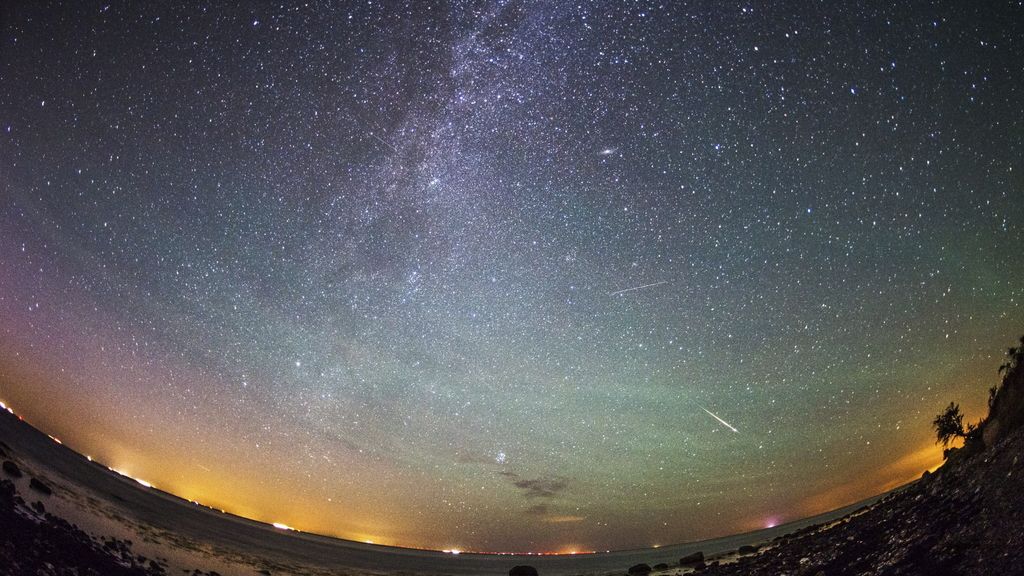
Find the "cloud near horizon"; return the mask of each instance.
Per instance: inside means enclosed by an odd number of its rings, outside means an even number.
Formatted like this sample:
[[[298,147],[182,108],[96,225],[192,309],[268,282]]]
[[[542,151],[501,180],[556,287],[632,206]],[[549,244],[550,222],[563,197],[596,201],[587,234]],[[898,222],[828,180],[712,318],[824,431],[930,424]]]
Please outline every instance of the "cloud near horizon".
[[[567,514],[559,514],[553,513],[552,507],[547,503],[540,503],[529,507],[525,511],[526,515],[537,516],[541,522],[552,524],[556,524],[580,522],[586,519],[582,516]]]
[[[518,474],[513,472],[504,471],[499,474],[507,478],[516,488],[520,489],[525,497],[530,498],[553,498],[558,496],[566,490],[570,484],[570,479],[560,476],[542,477],[530,479],[522,478]]]

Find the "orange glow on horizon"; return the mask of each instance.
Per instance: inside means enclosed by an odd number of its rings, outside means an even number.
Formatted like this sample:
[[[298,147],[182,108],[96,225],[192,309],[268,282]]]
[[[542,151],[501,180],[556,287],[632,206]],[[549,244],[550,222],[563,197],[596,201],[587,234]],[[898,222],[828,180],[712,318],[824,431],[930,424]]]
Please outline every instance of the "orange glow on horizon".
[[[806,498],[800,506],[798,516],[812,516],[849,505],[869,497],[887,492],[919,478],[925,470],[933,471],[942,465],[942,448],[932,443],[928,443],[880,468],[872,474],[858,477]]]
[[[932,443],[926,443],[917,449],[878,469],[875,473],[856,478],[806,498],[792,515],[775,515],[766,522],[763,515],[751,529],[761,529],[834,510],[875,495],[884,493],[919,478],[924,470],[933,471],[942,466],[942,448]],[[212,483],[201,483],[195,486],[170,485],[165,491],[197,505],[212,510],[261,523],[282,531],[306,532],[284,523],[266,521],[254,510],[229,504],[229,500],[216,495],[226,488],[236,495],[233,489],[237,487],[233,479],[221,477],[215,473]],[[392,543],[385,537],[354,533],[315,530],[310,533],[357,542],[458,555],[463,554],[547,556],[595,554],[599,552],[568,545],[553,551],[501,551],[454,548],[439,549],[434,547]],[[584,516],[549,516],[543,522],[557,524],[583,522]],[[153,484],[133,476],[122,469],[106,466],[109,470],[133,481],[146,488],[154,488]],[[0,407],[24,421],[26,420],[6,403],[0,401]],[[57,437],[47,434],[54,442],[64,445]],[[79,453],[90,462],[95,461],[91,456]],[[211,494],[209,501],[198,494]],[[655,550],[662,545],[656,544],[650,547]],[[258,492],[251,495],[259,498]]]

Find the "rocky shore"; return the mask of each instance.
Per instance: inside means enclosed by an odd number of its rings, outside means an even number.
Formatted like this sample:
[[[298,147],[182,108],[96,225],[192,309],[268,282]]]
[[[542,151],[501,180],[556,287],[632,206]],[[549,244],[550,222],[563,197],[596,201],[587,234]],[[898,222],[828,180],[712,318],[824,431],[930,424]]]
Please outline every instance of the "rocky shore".
[[[753,548],[746,548],[717,559],[683,558],[678,566],[669,568],[637,566],[628,569],[630,574],[676,574],[694,572],[709,576],[832,576],[836,575],[937,576],[975,576],[1024,574],[1024,448],[1024,429],[1019,429],[980,453],[954,458],[933,474],[926,473],[919,481],[891,494],[876,504],[826,526],[813,526]]]
[[[14,483],[8,479],[0,479],[0,573],[13,576],[163,576],[167,573],[164,561],[133,555],[130,541],[92,537],[74,525],[48,512],[42,500],[48,495],[41,489],[37,495],[40,499],[29,504],[17,493]],[[16,468],[5,467],[4,472],[8,473]]]

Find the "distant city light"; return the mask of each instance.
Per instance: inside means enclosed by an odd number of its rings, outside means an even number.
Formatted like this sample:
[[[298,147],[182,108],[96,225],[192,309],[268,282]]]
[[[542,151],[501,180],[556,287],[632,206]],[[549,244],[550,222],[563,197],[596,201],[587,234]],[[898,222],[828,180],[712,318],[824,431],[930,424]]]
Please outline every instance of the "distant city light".
[[[152,484],[144,480],[136,478],[124,472],[108,466],[108,470],[122,476],[132,480],[141,485],[147,488],[153,488]]]

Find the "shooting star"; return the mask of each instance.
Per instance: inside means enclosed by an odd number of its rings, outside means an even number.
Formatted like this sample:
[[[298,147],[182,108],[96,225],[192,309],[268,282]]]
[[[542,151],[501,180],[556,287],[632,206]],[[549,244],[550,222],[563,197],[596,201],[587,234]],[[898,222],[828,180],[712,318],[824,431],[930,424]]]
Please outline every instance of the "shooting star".
[[[609,296],[613,296],[633,291],[657,286],[669,283],[666,281],[660,281],[658,282],[624,289],[609,293]]]
[[[715,414],[706,408],[698,404],[698,408],[699,407],[712,417],[735,433],[740,433],[737,429]]]
[[[375,139],[396,153],[398,152],[396,148],[391,144],[383,139],[372,132],[366,132],[367,134]]]

